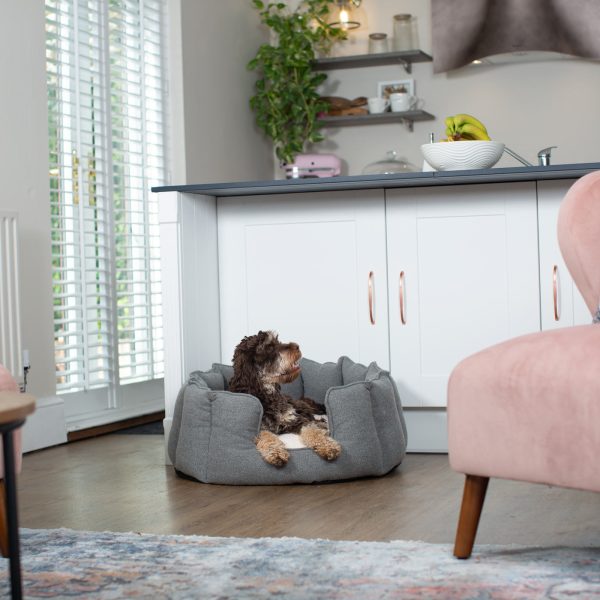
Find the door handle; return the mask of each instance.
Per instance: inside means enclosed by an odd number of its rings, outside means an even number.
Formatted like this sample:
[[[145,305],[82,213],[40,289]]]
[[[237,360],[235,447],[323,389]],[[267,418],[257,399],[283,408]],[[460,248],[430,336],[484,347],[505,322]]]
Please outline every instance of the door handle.
[[[400,320],[402,325],[406,325],[405,312],[405,282],[404,284],[405,275],[404,271],[401,271],[399,277],[399,300]]]
[[[77,154],[75,150],[73,150],[72,155],[72,175],[73,197],[73,204],[78,205],[79,203],[79,159]]]
[[[88,202],[89,206],[96,206],[97,177],[96,168],[96,160],[94,156],[90,153],[88,157]]]
[[[369,314],[369,318],[372,325],[376,324],[375,323],[374,312],[374,292],[373,288],[374,272],[370,270],[368,278],[368,296]]]
[[[558,308],[558,266],[554,264],[553,271],[553,277],[552,275],[553,283],[553,302],[554,320],[559,322],[560,316]]]

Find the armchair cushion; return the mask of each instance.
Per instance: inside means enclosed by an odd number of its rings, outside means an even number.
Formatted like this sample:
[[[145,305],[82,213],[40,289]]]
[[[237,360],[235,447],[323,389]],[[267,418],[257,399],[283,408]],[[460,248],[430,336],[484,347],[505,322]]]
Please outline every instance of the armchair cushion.
[[[600,401],[600,325],[591,324],[525,335],[493,346],[464,359],[453,371],[448,385],[449,456],[452,469],[466,474],[513,479],[596,491],[600,491],[600,463],[597,456],[600,443]]]

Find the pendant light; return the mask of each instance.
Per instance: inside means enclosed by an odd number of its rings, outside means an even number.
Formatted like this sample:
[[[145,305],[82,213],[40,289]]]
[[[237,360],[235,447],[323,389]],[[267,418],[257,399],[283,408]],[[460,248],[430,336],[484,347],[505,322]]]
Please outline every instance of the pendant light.
[[[352,9],[360,6],[362,0],[335,0],[338,10],[338,16],[337,20],[331,23],[332,27],[338,28],[346,31],[360,27],[360,22],[352,19]]]

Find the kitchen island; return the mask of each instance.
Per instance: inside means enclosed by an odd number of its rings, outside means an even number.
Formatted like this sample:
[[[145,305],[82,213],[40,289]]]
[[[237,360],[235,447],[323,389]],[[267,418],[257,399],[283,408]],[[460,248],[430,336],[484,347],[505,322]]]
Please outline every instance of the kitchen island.
[[[176,394],[191,371],[208,369],[214,361],[230,364],[234,347],[241,338],[260,329],[277,329],[282,340],[297,341],[306,357],[322,362],[335,361],[341,354],[363,363],[374,361],[391,372],[398,386],[407,418],[409,451],[446,451],[445,392],[449,373],[460,359],[484,347],[527,332],[590,321],[589,315],[563,264],[556,238],[556,218],[563,195],[577,178],[600,169],[600,163],[439,172],[169,186],[152,189],[161,194],[160,209],[165,347],[165,431],[168,435]]]

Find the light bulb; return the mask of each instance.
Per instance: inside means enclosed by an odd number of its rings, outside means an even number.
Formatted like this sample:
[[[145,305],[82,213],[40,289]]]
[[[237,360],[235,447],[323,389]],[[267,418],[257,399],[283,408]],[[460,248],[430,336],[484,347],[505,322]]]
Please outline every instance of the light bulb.
[[[348,28],[349,16],[348,10],[345,8],[341,8],[340,10],[339,17],[340,25],[342,29],[346,29]]]

